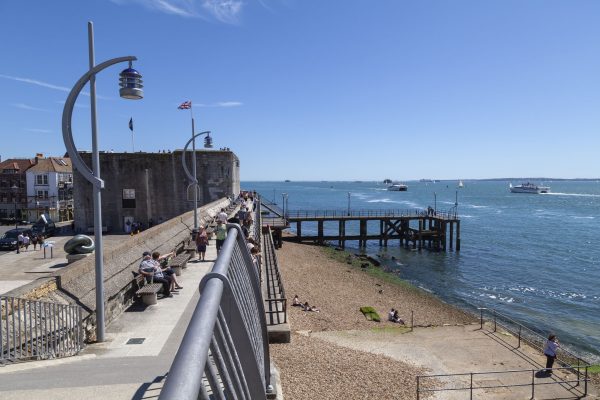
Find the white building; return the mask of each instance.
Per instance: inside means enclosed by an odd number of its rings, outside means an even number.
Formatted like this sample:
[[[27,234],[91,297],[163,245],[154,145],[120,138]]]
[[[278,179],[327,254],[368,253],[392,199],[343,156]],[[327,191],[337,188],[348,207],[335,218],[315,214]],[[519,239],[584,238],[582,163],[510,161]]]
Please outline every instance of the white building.
[[[26,170],[27,200],[28,198],[27,216],[28,220],[33,222],[38,220],[41,214],[45,214],[55,221],[67,221],[73,219],[73,176],[71,160],[66,157],[61,158],[55,157],[37,158],[37,164]]]

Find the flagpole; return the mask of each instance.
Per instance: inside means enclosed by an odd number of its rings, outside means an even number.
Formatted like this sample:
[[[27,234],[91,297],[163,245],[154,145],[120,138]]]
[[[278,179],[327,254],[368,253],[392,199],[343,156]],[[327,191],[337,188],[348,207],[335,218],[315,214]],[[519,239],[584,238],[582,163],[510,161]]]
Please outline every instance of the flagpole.
[[[198,184],[196,168],[196,153],[195,140],[194,129],[195,131],[194,123],[194,119],[192,110],[194,105],[190,101],[190,105],[192,132],[192,157],[193,155],[192,164],[194,180],[194,194],[193,198],[194,200],[194,231],[198,233],[198,221],[197,217],[198,199]]]

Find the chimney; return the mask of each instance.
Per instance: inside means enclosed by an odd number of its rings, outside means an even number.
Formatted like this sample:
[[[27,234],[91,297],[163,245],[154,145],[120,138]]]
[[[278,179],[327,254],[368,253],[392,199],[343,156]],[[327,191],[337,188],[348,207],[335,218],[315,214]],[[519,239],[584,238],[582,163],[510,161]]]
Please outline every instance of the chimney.
[[[44,157],[43,153],[36,153],[35,160],[35,164],[37,164],[39,160],[44,158]]]

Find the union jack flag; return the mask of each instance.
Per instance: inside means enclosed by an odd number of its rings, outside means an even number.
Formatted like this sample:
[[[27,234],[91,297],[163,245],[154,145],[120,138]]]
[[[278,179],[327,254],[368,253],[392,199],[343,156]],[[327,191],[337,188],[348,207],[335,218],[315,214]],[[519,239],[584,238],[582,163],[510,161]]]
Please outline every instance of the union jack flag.
[[[191,109],[192,105],[192,102],[190,101],[184,101],[180,106],[179,104],[178,109]]]

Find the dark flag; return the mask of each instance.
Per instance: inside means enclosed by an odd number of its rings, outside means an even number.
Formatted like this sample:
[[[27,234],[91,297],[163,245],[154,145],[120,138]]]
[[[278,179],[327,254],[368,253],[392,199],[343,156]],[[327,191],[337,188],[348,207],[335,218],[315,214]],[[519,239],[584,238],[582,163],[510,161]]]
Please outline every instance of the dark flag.
[[[130,118],[129,124],[129,128],[132,132],[133,130],[133,122],[132,118]]]

